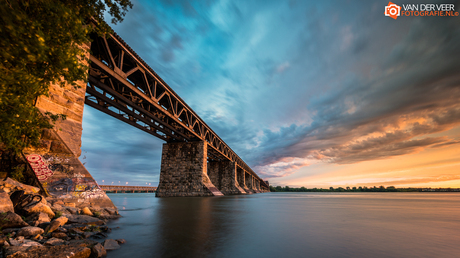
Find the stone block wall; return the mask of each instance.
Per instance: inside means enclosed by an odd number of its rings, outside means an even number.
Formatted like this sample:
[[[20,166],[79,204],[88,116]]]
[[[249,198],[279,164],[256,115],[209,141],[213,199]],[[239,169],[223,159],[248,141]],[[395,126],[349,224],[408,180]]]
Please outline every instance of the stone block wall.
[[[49,92],[49,96],[40,96],[37,101],[36,106],[43,114],[46,112],[50,112],[54,114],[62,114],[66,115],[66,120],[58,120],[56,123],[54,128],[57,133],[76,157],[81,156],[81,148],[82,122],[85,98],[86,84],[84,81],[77,81],[78,88],[66,83],[65,88],[58,85],[51,85]],[[89,45],[84,45],[83,47],[87,52],[87,57],[89,57]]]
[[[251,174],[244,172],[245,178],[245,184],[248,190],[248,191],[253,192],[254,192],[253,189],[253,176]]]
[[[163,144],[160,179],[156,194],[157,197],[188,196],[208,196],[223,195],[213,184],[207,174],[207,143],[203,141],[196,142],[174,143],[167,143]]]
[[[222,187],[222,177],[223,175],[222,170],[222,166],[221,162],[215,161],[209,161],[207,164],[207,173],[209,178],[215,187],[217,187],[220,191]]]
[[[228,160],[222,161],[212,161],[208,162],[208,174],[211,180],[218,188],[222,193],[226,195],[245,194],[246,192],[240,186],[237,180],[237,169],[236,162]]]
[[[111,208],[115,206],[78,159],[81,154],[81,146],[82,124],[86,87],[85,81],[77,81],[77,87],[67,84],[62,87],[57,84],[51,85],[48,96],[41,96],[37,99],[36,106],[43,114],[50,112],[54,114],[63,114],[67,116],[65,120],[58,120],[55,124],[53,129],[46,129],[42,131],[40,146],[36,148],[28,148],[23,151],[24,155],[37,178],[42,190],[47,195],[68,203],[75,203],[76,207],[107,207]],[[89,57],[89,45],[81,46],[87,51],[87,57]]]
[[[47,195],[56,199],[62,200],[66,203],[75,203],[75,207],[92,207],[111,208],[115,207],[103,190],[99,186],[80,161],[61,138],[55,130],[51,129],[47,129],[43,131],[41,138],[42,145],[37,148],[28,148],[23,151],[24,155],[27,160],[39,183],[42,190]]]

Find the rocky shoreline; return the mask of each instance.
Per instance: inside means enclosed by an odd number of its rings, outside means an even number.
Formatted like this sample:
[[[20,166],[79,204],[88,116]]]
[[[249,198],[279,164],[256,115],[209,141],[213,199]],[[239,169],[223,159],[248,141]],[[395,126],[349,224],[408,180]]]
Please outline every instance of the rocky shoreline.
[[[33,186],[25,185],[8,178],[0,182],[0,243],[2,247],[0,251],[0,257],[11,258],[73,257],[77,258],[100,257],[106,256],[108,251],[120,248],[120,244],[126,243],[124,239],[106,239],[111,230],[106,224],[110,220],[120,218],[117,208],[102,208],[97,206],[85,207],[76,207],[75,203],[66,203],[62,200],[51,197],[42,196],[37,194],[39,189]]]

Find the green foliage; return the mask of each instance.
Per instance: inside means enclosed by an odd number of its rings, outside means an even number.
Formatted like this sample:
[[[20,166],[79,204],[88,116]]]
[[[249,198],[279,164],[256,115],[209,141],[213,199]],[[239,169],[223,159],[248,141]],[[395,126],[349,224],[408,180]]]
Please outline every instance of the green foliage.
[[[93,215],[96,217],[100,217],[101,215],[101,213],[96,211],[92,213],[94,214]]]
[[[19,166],[14,167],[11,173],[11,178],[19,182],[24,183],[24,179],[25,180],[23,172],[24,172],[24,169],[22,165],[17,165]]]
[[[60,211],[56,211],[55,214],[55,218],[58,218],[62,216],[62,212]]]
[[[0,140],[8,150],[18,153],[24,148],[30,146],[38,146],[42,128],[52,128],[52,121],[63,117],[58,114],[41,115],[35,105],[39,96],[48,94],[50,84],[58,84],[63,86],[65,82],[76,87],[76,81],[82,80],[86,82],[87,74],[87,66],[79,61],[86,59],[85,53],[81,46],[89,41],[89,34],[94,31],[100,34],[110,32],[109,26],[102,21],[106,10],[112,17],[112,23],[121,22],[127,11],[132,5],[129,0],[59,0],[0,0],[0,61]],[[91,22],[99,24],[92,27]]]

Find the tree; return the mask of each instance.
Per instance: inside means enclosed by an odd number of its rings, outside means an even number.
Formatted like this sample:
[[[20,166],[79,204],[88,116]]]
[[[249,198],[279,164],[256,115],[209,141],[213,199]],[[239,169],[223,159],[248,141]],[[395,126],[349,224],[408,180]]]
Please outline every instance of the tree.
[[[3,149],[17,154],[26,147],[38,145],[42,128],[52,128],[52,121],[64,117],[58,114],[47,114],[43,116],[34,105],[38,97],[42,95],[47,95],[49,86],[56,83],[62,85],[66,82],[76,87],[75,82],[81,80],[86,81],[88,67],[79,61],[85,58],[85,53],[81,46],[89,41],[89,33],[96,32],[102,34],[110,32],[110,28],[104,21],[103,17],[107,10],[112,17],[112,23],[121,22],[125,14],[132,5],[129,0],[75,0],[71,1],[63,0],[0,0],[0,50],[0,141],[3,145]],[[91,21],[95,22],[99,26],[92,26]]]

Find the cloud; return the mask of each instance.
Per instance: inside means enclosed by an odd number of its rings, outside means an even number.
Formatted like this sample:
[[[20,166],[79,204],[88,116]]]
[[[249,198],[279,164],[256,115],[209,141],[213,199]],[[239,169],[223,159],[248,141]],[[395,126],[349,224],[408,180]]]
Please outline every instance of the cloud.
[[[454,144],[458,141],[445,136],[435,137],[430,135],[450,130],[460,125],[460,76],[458,72],[460,68],[460,38],[459,30],[454,21],[417,19],[411,24],[408,35],[392,47],[388,58],[380,60],[371,60],[374,64],[373,76],[368,78],[362,74],[355,72],[354,78],[334,91],[329,91],[316,98],[311,100],[307,108],[314,114],[313,121],[310,126],[294,125],[279,128],[279,132],[265,131],[263,139],[258,148],[262,149],[262,155],[257,164],[264,167],[289,157],[306,158],[313,158],[328,162],[345,164],[386,158],[418,152],[428,147],[435,148]],[[271,177],[271,172],[260,172]],[[286,171],[285,175],[289,175],[292,171]]]
[[[348,164],[407,155],[425,150],[455,145],[460,140],[444,132],[460,127],[460,30],[455,19],[447,17],[409,17],[395,22],[382,14],[382,8],[373,3],[335,1],[331,4],[303,1],[294,3],[246,1],[242,2],[222,1],[157,1],[152,3],[138,0],[134,2],[134,9],[128,13],[124,22],[114,27],[115,31],[174,89],[235,152],[265,177],[282,177],[296,172],[300,168],[316,162]],[[151,163],[156,172],[159,167],[161,141],[150,140],[151,136],[135,129],[121,128],[117,122],[107,122],[103,132],[90,126],[95,120],[84,120],[85,148],[90,149],[94,158],[114,153],[105,166],[87,163],[96,171],[112,171],[122,178],[133,168],[136,174],[148,177]],[[104,138],[103,145],[94,140],[103,134],[117,136]],[[120,156],[130,158],[125,164],[119,160]],[[96,118],[105,121],[104,114]],[[157,161],[150,161],[154,155]]]

